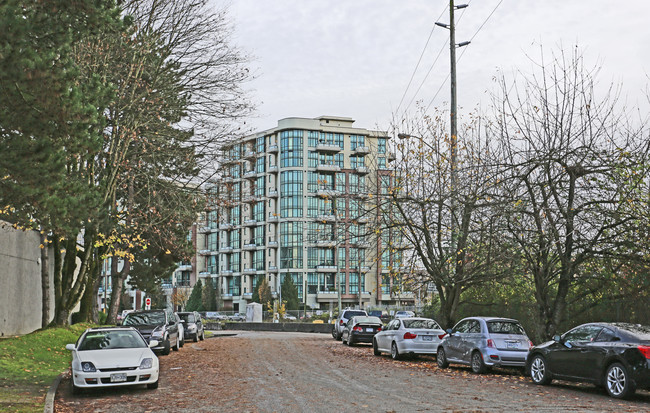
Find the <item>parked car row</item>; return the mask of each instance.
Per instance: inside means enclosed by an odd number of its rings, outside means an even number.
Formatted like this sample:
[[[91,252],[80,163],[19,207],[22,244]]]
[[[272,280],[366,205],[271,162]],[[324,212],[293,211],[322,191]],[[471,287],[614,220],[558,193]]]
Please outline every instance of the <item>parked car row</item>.
[[[624,323],[591,323],[578,326],[546,343],[534,346],[520,323],[515,319],[492,317],[469,317],[461,320],[451,329],[443,330],[435,320],[415,317],[410,314],[394,319],[384,326],[379,317],[366,315],[363,310],[343,310],[332,329],[332,336],[351,346],[357,343],[372,343],[373,353],[377,356],[387,352],[394,359],[412,355],[436,355],[437,365],[441,368],[446,368],[451,364],[467,365],[476,374],[487,373],[491,367],[510,367],[523,368],[535,384],[543,385],[557,379],[592,383],[605,389],[610,396],[616,398],[628,398],[639,388],[650,389],[650,326]]]
[[[204,339],[205,335],[201,316],[196,312],[184,312],[176,313],[168,309],[160,310],[144,310],[128,312],[119,327],[104,327],[87,329],[74,344],[69,344],[65,347],[72,352],[72,391],[77,395],[82,389],[142,384],[153,390],[158,387],[159,364],[157,354],[168,355],[171,350],[177,351],[182,347],[186,339],[191,339],[196,342]]]

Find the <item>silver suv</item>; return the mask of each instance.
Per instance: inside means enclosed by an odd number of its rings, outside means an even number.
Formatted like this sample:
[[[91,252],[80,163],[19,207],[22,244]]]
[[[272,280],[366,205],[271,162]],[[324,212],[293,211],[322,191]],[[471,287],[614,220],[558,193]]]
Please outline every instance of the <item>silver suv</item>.
[[[332,327],[332,335],[335,340],[341,340],[343,330],[344,330],[349,319],[355,316],[369,316],[365,310],[355,310],[347,308],[341,312],[337,318],[335,323]]]
[[[455,363],[469,365],[474,373],[485,373],[490,366],[500,366],[525,367],[527,355],[532,344],[520,323],[516,320],[512,319],[489,317],[469,317],[458,322],[453,329],[448,329],[447,334],[438,346],[437,355],[437,363],[439,367],[446,368],[451,363]]]

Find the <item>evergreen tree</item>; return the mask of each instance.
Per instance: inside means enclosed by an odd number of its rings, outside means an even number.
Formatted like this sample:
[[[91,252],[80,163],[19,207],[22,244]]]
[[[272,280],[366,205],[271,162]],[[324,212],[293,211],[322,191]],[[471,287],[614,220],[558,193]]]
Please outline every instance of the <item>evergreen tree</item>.
[[[286,310],[298,310],[300,305],[297,286],[293,283],[293,277],[289,275],[285,275],[284,279],[281,286],[282,298],[283,301],[286,301]]]
[[[270,303],[272,299],[272,295],[270,287],[266,278],[263,275],[263,279],[261,284],[258,284],[258,288],[257,288],[259,296],[260,302],[260,303],[265,304]]]
[[[194,286],[190,296],[186,305],[186,311],[204,311],[202,296],[203,285],[200,279],[199,279]]]
[[[213,287],[212,283],[206,283],[203,288],[202,299],[203,304],[205,311],[217,311],[217,300],[215,288]]]
[[[259,287],[263,282],[266,276],[262,275],[258,275],[256,281],[255,286],[253,289],[252,302],[258,303],[262,303],[259,292]]]

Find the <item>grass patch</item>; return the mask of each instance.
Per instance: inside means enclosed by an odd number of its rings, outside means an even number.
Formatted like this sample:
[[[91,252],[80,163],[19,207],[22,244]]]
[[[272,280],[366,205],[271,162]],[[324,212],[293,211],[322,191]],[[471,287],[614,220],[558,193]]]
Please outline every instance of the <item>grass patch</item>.
[[[70,352],[64,348],[66,344],[75,342],[84,330],[91,325],[82,323],[64,328],[60,327],[40,330],[26,335],[0,339],[0,411],[22,412],[43,411],[44,396],[52,381],[61,373],[67,370],[70,364],[71,358]]]

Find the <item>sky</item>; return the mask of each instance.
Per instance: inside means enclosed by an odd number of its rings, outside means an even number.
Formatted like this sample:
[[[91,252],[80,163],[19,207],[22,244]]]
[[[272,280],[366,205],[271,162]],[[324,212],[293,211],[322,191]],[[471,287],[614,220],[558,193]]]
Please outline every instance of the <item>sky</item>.
[[[418,101],[425,107],[448,107],[450,98],[448,29],[433,26],[435,21],[449,23],[448,0],[232,0],[227,4],[234,29],[232,42],[252,57],[249,66],[258,77],[244,86],[257,106],[257,114],[247,124],[256,131],[275,127],[279,119],[290,117],[346,116],[356,120],[355,126],[370,129],[388,130],[392,117],[414,112]],[[612,0],[457,0],[455,4],[468,3],[469,7],[456,11],[456,43],[472,39],[470,46],[457,49],[457,77],[459,113],[489,108],[491,94],[497,87],[494,79],[501,70],[509,79],[515,71],[530,72],[542,46],[545,54],[579,45],[588,67],[601,66],[597,79],[600,85],[620,84],[622,96],[629,105],[646,105],[650,71],[650,0],[630,0],[623,2]],[[215,6],[225,6],[225,0],[212,0]],[[421,62],[414,74],[421,55]]]

